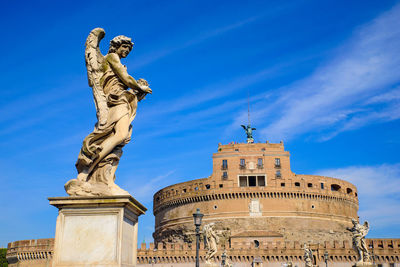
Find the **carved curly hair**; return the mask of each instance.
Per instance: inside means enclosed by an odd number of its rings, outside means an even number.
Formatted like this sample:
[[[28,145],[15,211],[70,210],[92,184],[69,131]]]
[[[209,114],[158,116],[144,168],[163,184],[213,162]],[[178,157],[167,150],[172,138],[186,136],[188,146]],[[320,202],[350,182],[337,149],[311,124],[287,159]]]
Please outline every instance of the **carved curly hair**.
[[[132,49],[134,44],[131,39],[132,38],[127,37],[123,35],[120,35],[115,37],[110,41],[110,45],[108,53],[115,53],[119,47],[123,44],[128,44],[130,47],[130,52]]]

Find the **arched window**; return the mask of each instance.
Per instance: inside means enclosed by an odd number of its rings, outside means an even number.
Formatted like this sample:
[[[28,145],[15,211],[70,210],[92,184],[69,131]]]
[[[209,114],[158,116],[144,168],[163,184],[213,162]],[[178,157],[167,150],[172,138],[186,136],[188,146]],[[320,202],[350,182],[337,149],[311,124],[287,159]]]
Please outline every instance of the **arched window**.
[[[254,244],[257,249],[259,246],[259,241],[258,240],[254,240]]]
[[[340,191],[341,187],[340,185],[336,184],[331,184],[331,191]]]

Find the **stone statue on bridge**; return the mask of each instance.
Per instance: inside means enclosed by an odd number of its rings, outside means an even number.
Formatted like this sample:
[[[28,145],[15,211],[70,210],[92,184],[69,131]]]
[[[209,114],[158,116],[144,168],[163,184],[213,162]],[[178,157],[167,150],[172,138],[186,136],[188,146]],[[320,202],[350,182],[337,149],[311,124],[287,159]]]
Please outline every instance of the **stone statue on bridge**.
[[[313,265],[313,253],[311,249],[311,248],[308,247],[306,243],[304,243],[304,255],[305,267],[312,267]]]
[[[363,266],[372,265],[369,252],[367,246],[366,247],[365,237],[369,231],[369,224],[366,220],[362,226],[357,220],[353,219],[352,218],[353,227],[351,228],[346,228],[347,230],[351,232],[353,236],[352,239],[353,246],[358,255],[358,261],[355,266]]]
[[[205,256],[206,264],[210,266],[213,265],[211,261],[211,260],[216,254],[219,241],[219,238],[214,228],[215,223],[209,223],[203,227],[204,238],[206,241],[206,247],[207,251]]]
[[[116,37],[111,40],[109,50],[106,56],[101,55],[99,44],[105,35],[104,29],[96,28],[91,31],[86,41],[85,57],[89,84],[92,88],[97,115],[97,122],[92,133],[85,138],[76,163],[78,174],[77,178],[69,181],[65,184],[66,192],[72,196],[97,196],[130,195],[127,191],[122,189],[114,183],[116,170],[122,153],[122,147],[130,142],[132,130],[131,122],[135,119],[138,102],[144,99],[146,95],[152,92],[146,81],[142,79],[136,80],[128,74],[126,66],[122,65],[121,59],[127,57],[133,47],[133,43],[130,38],[122,35]]]

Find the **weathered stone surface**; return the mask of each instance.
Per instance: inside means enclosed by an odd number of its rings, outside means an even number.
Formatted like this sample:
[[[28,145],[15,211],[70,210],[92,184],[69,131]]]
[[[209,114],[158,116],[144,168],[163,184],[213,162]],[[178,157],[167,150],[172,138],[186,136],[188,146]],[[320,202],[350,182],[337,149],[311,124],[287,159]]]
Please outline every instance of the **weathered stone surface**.
[[[356,267],[376,267],[377,265],[370,262],[358,262],[353,265],[351,266]]]
[[[207,267],[220,267],[220,264],[215,262],[207,262],[202,266]]]
[[[56,206],[59,210],[59,215],[57,221],[55,243],[55,250],[53,262],[53,267],[89,266],[96,267],[110,266],[108,267],[122,267],[135,266],[136,262],[138,221],[138,217],[147,210],[142,205],[130,196],[117,196],[113,197],[71,197],[49,198],[51,205]]]

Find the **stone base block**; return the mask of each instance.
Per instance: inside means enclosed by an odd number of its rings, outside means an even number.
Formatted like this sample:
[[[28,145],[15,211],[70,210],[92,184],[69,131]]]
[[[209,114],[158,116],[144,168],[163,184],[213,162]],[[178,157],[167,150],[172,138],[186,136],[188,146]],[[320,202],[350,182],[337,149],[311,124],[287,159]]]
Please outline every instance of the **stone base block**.
[[[219,264],[215,262],[206,262],[204,265],[204,267],[220,267],[220,264]]]
[[[370,262],[357,262],[353,265],[351,266],[353,267],[376,267],[377,265]]]
[[[146,211],[146,208],[132,197],[128,195],[126,196],[86,197],[61,197],[49,198],[50,204],[59,208],[59,214],[57,220],[55,240],[55,251],[53,261],[53,267],[81,267],[85,266],[96,267],[131,267],[136,266],[137,248],[138,217]]]

